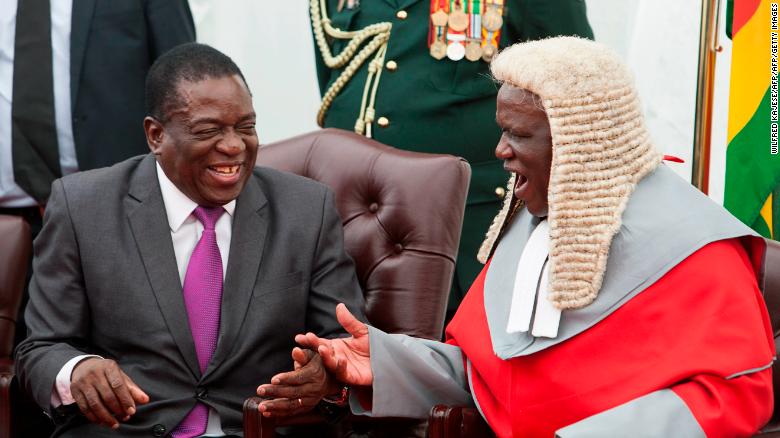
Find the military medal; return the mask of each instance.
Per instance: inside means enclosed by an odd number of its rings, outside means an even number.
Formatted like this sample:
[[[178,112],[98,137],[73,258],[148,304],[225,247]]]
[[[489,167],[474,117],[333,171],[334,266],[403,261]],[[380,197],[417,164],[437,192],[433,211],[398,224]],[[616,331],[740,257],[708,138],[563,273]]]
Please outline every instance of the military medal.
[[[483,41],[482,48],[482,60],[489,63],[498,52],[498,43],[500,39],[500,35],[503,24],[503,0],[486,0],[488,3],[481,19]]]
[[[431,15],[431,21],[434,26],[438,27],[442,27],[447,26],[448,22],[448,15],[443,9],[439,9]]]
[[[474,62],[480,60],[483,55],[483,51],[481,47],[479,42],[475,41],[471,41],[466,45],[465,49],[465,58],[470,61]]]
[[[463,0],[457,0],[456,5],[460,3],[460,6],[451,6],[451,10],[448,19],[449,29],[458,32],[462,32],[466,30],[469,26],[469,17],[463,10],[463,4],[460,2]]]
[[[442,41],[438,40],[433,42],[430,48],[430,53],[433,58],[440,60],[447,56],[447,45]]]
[[[444,37],[448,23],[448,0],[431,0],[431,10],[430,21],[431,25],[429,29],[429,53],[435,60],[440,60],[446,57],[447,51],[447,45]]]
[[[447,52],[447,45],[444,41],[444,27],[442,26],[436,28],[436,35],[434,40],[429,49],[432,57],[438,60],[442,59],[446,56]]]
[[[490,32],[496,32],[500,30],[503,25],[503,19],[500,12],[497,11],[497,7],[492,4],[485,12],[482,18],[482,26]]]
[[[451,40],[451,42],[447,45],[446,54],[448,58],[453,61],[458,61],[464,58],[466,50],[463,44],[457,41]],[[450,39],[449,34],[447,39]],[[452,36],[457,36],[456,34]]]
[[[497,52],[497,48],[491,44],[489,43],[483,47],[482,50],[482,57],[483,61],[488,62],[488,63],[492,61],[493,57],[495,56]]]
[[[473,63],[480,60],[482,56],[481,39],[482,32],[481,17],[481,0],[470,0],[470,12],[469,16],[470,22],[468,33],[468,42],[465,48],[465,58]]]

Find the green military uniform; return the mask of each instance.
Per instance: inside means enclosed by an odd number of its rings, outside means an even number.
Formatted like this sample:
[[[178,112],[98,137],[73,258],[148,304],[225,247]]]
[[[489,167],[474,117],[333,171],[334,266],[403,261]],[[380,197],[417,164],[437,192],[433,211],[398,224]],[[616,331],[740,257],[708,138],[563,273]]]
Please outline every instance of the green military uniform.
[[[493,154],[501,132],[495,122],[497,85],[490,78],[488,64],[483,61],[435,59],[430,55],[427,45],[431,3],[427,0],[361,0],[351,8],[345,7],[343,0],[326,0],[327,14],[333,27],[345,31],[359,31],[374,23],[386,22],[391,24],[381,75],[375,97],[375,121],[371,129],[372,137],[378,141],[398,148],[422,152],[453,154],[467,159],[471,166],[472,174],[454,281],[448,311],[449,318],[482,267],[476,258],[479,247],[492,220],[500,208],[508,175]],[[584,0],[506,0],[500,48],[516,42],[561,35],[576,35],[592,38],[593,34],[586,17],[586,9]],[[354,130],[360,111],[368,74],[369,57],[333,99],[322,121],[322,126]],[[319,85],[323,95],[344,69],[330,68],[324,63],[322,53],[315,43]],[[347,44],[347,40],[328,38],[327,42],[333,55],[338,55]]]

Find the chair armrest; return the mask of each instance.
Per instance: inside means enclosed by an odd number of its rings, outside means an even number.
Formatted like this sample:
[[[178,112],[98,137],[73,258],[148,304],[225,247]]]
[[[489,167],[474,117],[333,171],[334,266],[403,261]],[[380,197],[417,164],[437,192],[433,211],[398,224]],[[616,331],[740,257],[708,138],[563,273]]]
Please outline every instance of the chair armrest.
[[[252,397],[245,400],[243,410],[244,438],[275,438],[275,427],[318,425],[333,427],[333,423],[329,422],[329,418],[319,412],[314,411],[287,417],[263,417],[258,410],[258,406],[263,399],[258,397]],[[374,436],[370,431],[380,431],[381,433],[375,436],[390,437],[400,436],[409,437],[426,437],[427,423],[416,419],[388,417],[376,418],[366,416],[349,414],[340,420],[336,429],[338,436],[343,436],[348,431],[355,430],[359,436],[367,435]]]
[[[258,410],[259,404],[264,399],[257,397],[251,397],[245,400],[243,408],[243,425],[245,438],[271,438],[275,437],[275,427],[280,426],[306,425],[321,424],[326,422],[325,416],[317,412],[313,411],[288,417],[263,417]]]
[[[780,420],[773,418],[770,422],[761,429],[755,436],[757,438],[780,438]]]
[[[475,408],[442,405],[437,405],[432,408],[429,416],[428,431],[430,438],[493,438],[495,435],[480,414]]]
[[[12,360],[8,359],[0,359],[0,438],[10,438],[12,425],[11,422],[12,418],[11,413],[11,398],[12,384],[15,377],[14,364]]]

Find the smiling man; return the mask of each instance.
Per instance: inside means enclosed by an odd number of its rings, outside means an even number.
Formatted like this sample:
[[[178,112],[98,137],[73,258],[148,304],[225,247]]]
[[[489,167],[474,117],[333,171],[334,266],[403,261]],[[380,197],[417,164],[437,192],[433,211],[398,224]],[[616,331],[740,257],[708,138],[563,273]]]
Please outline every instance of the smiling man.
[[[31,297],[27,312],[29,336],[16,350],[22,387],[60,424],[54,436],[72,437],[131,436],[169,436],[176,438],[241,434],[241,402],[275,374],[291,368],[292,336],[307,329],[327,338],[343,332],[331,312],[336,303],[346,300],[355,312],[361,313],[362,297],[352,263],[343,248],[342,227],[329,189],[302,177],[254,166],[259,146],[250,91],[238,67],[225,55],[206,45],[186,44],[166,53],[151,67],[146,84],[147,116],[143,122],[150,153],[106,168],[67,176],[54,182],[40,237],[36,241]],[[300,386],[301,396],[271,405],[288,413],[311,409],[323,396],[341,391],[324,373],[311,371]]]
[[[503,208],[491,226],[479,256],[487,262],[446,330],[446,344],[384,333],[353,318],[342,305],[337,309],[338,319],[353,337],[330,340],[310,334],[296,336],[296,342],[319,351],[325,366],[353,388],[352,411],[375,416],[426,418],[434,404],[475,405],[499,437],[750,437],[771,417],[773,405],[771,370],[775,352],[772,331],[756,279],[765,241],[665,166],[646,129],[630,73],[611,50],[594,42],[568,36],[514,45],[500,53],[490,66],[501,87],[497,96],[496,120],[503,133],[494,152],[512,174]],[[284,397],[290,373],[281,377],[278,385],[264,387],[266,393]]]

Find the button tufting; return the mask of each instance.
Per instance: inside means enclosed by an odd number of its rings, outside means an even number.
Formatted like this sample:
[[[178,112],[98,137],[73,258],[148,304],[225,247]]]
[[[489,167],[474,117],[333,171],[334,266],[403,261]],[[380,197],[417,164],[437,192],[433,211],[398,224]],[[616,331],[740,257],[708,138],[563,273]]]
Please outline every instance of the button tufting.
[[[396,244],[394,248],[396,253],[401,253],[403,251],[404,247],[399,243],[397,244]]]
[[[371,203],[369,206],[369,211],[373,213],[375,213],[378,211],[379,207],[377,203]]]

